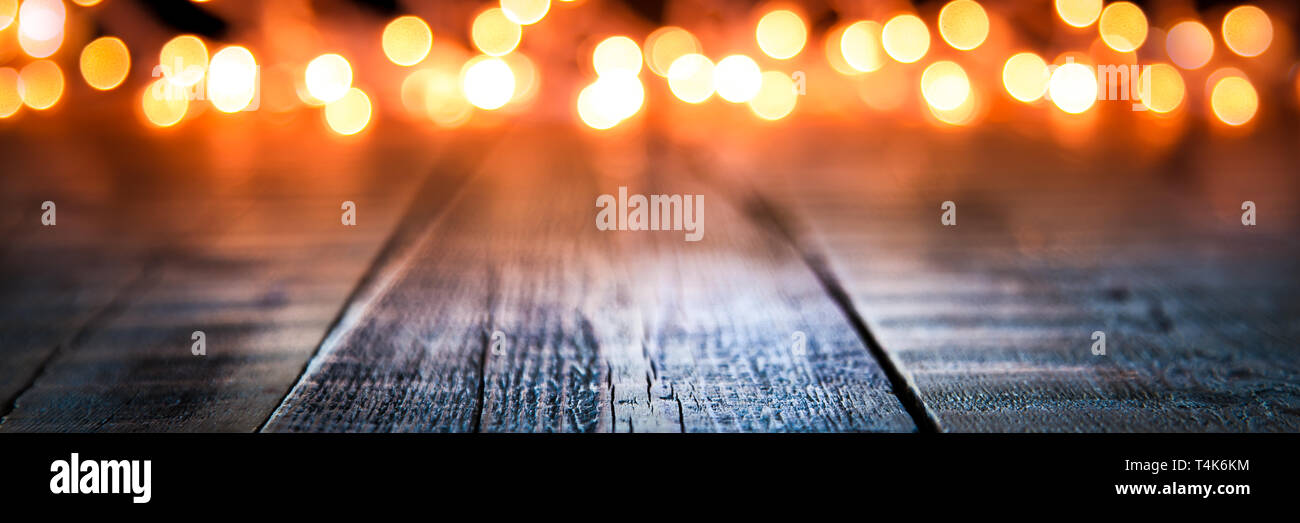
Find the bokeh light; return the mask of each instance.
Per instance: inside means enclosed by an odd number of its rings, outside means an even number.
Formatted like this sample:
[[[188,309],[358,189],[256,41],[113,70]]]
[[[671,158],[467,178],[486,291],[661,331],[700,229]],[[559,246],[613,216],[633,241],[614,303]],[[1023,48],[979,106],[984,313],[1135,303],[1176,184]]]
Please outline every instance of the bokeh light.
[[[1095,103],[1098,89],[1096,76],[1092,68],[1082,64],[1072,62],[1060,66],[1053,72],[1050,79],[1048,92],[1053,103],[1064,112],[1072,114],[1079,114],[1091,108]]]
[[[1100,36],[1107,45],[1118,52],[1129,52],[1138,49],[1145,42],[1148,32],[1148,24],[1146,16],[1138,6],[1129,2],[1118,2],[1108,5],[1102,12],[1099,23]]]
[[[623,73],[638,75],[642,66],[642,53],[640,47],[631,39],[625,36],[614,36],[602,40],[595,48],[593,52],[593,64],[596,74],[600,76]]]
[[[2,67],[0,70],[0,119],[11,117],[19,111],[23,105],[19,87],[19,72],[9,67]]]
[[[511,53],[501,58],[510,68],[515,79],[515,86],[513,95],[510,104],[524,104],[530,101],[536,95],[540,81],[540,72],[532,60],[522,53]]]
[[[433,35],[428,25],[420,17],[407,15],[396,18],[386,25],[382,33],[381,44],[386,57],[395,64],[402,66],[412,66],[423,60],[428,54],[432,45]]]
[[[471,36],[475,46],[486,55],[493,56],[502,56],[512,51],[519,45],[522,35],[522,30],[519,24],[509,19],[500,8],[490,8],[479,14],[474,20],[471,27]]]
[[[760,49],[767,55],[776,59],[788,59],[797,55],[803,48],[807,39],[807,27],[799,15],[789,10],[776,10],[766,14],[759,20],[755,32],[756,40]]]
[[[1183,21],[1172,27],[1169,31],[1166,38],[1166,49],[1171,60],[1178,66],[1184,69],[1192,70],[1201,68],[1213,57],[1214,49],[1213,35],[1205,25],[1195,21]]]
[[[905,14],[894,17],[885,24],[882,30],[882,44],[887,54],[896,61],[903,63],[913,63],[924,57],[930,46],[930,34],[923,21],[915,15]]]
[[[500,0],[500,5],[503,12],[511,21],[521,25],[528,25],[536,23],[544,18],[550,8],[550,0]]]
[[[171,83],[166,78],[159,78],[148,85],[144,90],[141,97],[142,114],[150,124],[160,128],[170,127],[180,122],[188,112],[189,99],[183,89]]]
[[[713,71],[714,88],[720,97],[727,101],[734,103],[743,103],[752,99],[761,87],[762,79],[762,72],[754,60],[744,55],[732,55],[724,58],[718,62]]]
[[[1225,45],[1236,54],[1245,57],[1252,57],[1257,56],[1267,50],[1273,40],[1273,26],[1267,14],[1261,8],[1251,5],[1244,5],[1233,9],[1225,15],[1222,26],[1222,34]]]
[[[760,118],[771,121],[782,119],[795,110],[799,95],[796,91],[794,83],[790,76],[784,73],[775,71],[767,71],[762,73],[760,90],[748,103],[752,111]]]
[[[921,80],[921,88],[924,99],[930,106],[942,111],[949,111],[955,109],[966,101],[970,95],[971,87],[967,74],[959,65],[951,61],[940,61],[930,65],[924,70]]]
[[[620,122],[636,114],[644,103],[644,89],[636,76],[624,72],[599,76],[597,80],[580,91],[577,102],[577,110],[580,118],[587,126],[600,130],[612,128]]]
[[[1071,26],[1081,28],[1086,27],[1097,21],[1102,12],[1103,0],[1055,0],[1056,12],[1065,23]]]
[[[353,87],[348,89],[343,97],[326,105],[324,111],[324,118],[329,128],[335,133],[346,136],[354,135],[365,129],[371,120],[372,108],[369,97],[360,89]]]
[[[24,52],[34,58],[45,58],[54,54],[60,47],[64,38],[64,28],[66,20],[66,8],[61,0],[27,0],[20,5],[18,13],[18,37],[19,43]]]
[[[1139,81],[1143,87],[1140,91],[1142,103],[1149,109],[1158,113],[1169,113],[1181,106],[1185,98],[1186,90],[1184,80],[1176,68],[1169,64],[1157,63],[1143,69]]]
[[[1035,53],[1029,52],[1021,52],[1009,58],[1004,65],[1002,78],[1004,86],[1009,94],[1017,100],[1028,103],[1038,100],[1047,91],[1049,79],[1051,75],[1045,61]]]
[[[943,7],[940,12],[938,20],[938,29],[941,36],[949,45],[956,49],[965,51],[975,49],[985,41],[989,32],[989,20],[987,14],[981,5],[972,0],[954,0]]]
[[[174,85],[186,87],[195,85],[202,80],[208,67],[209,58],[206,46],[198,37],[191,35],[181,35],[170,40],[163,46],[160,52],[160,62],[162,75]]]
[[[0,0],[0,31],[8,28],[16,18],[18,11],[18,0]]]
[[[119,39],[115,37],[101,37],[91,42],[84,47],[80,57],[80,67],[81,73],[88,85],[99,90],[110,90],[121,84],[129,72],[131,62],[129,52],[125,44]]]
[[[18,90],[24,104],[29,107],[36,110],[45,110],[55,106],[64,92],[64,75],[58,65],[49,60],[36,60],[23,67],[19,74]]]
[[[1241,126],[1252,120],[1258,109],[1258,95],[1250,81],[1243,76],[1231,75],[1218,80],[1214,85],[1211,95],[1211,108],[1219,120],[1231,126]]]
[[[515,85],[515,78],[513,72],[505,61],[499,58],[487,56],[480,56],[466,63],[461,75],[461,85],[463,94],[469,102],[476,107],[488,110],[498,109],[510,101],[514,95]]]
[[[683,56],[673,61],[669,68],[667,77],[670,89],[675,96],[685,102],[695,104],[701,103],[711,97],[715,90],[714,85],[714,73],[715,67],[712,61],[699,53],[692,53]]]
[[[687,30],[672,25],[654,30],[645,40],[644,55],[646,66],[657,75],[666,77],[669,69],[673,62],[684,55],[701,52],[702,48],[697,38]]]
[[[305,83],[308,93],[317,100],[326,104],[339,100],[349,93],[353,80],[353,73],[349,62],[340,55],[331,53],[322,55],[312,60],[308,65],[305,72]]]
[[[873,72],[884,66],[886,57],[881,44],[882,27],[879,23],[872,21],[857,21],[847,27],[841,37],[840,47],[843,58],[850,67],[859,72]]]
[[[213,55],[208,69],[207,96],[212,105],[220,111],[230,113],[241,111],[248,107],[256,96],[258,76],[256,60],[248,49],[240,46],[229,46],[221,49]]]

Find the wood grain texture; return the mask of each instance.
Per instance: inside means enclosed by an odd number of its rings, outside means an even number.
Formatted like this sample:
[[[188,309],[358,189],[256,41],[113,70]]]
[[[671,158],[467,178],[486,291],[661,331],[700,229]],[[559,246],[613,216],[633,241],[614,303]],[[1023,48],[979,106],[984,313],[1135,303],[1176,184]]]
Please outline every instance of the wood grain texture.
[[[290,143],[261,143],[247,152],[261,152],[256,166],[228,156],[219,161],[203,160],[140,167],[138,159],[115,162],[134,177],[129,191],[115,196],[130,234],[115,239],[128,246],[144,246],[150,260],[134,285],[52,358],[17,398],[0,431],[255,431],[287,392],[357,281],[397,223],[414,184],[430,171],[379,150],[396,142],[384,140],[359,155],[347,148],[306,158]],[[344,199],[358,205],[358,226],[346,228],[339,222]],[[190,353],[192,331],[205,332],[208,355],[197,358]],[[139,178],[174,176],[185,172],[190,178],[159,184],[147,184]],[[314,184],[300,182],[307,173],[316,176]],[[454,185],[454,175],[443,180]]]
[[[849,148],[838,142],[796,151],[775,144],[758,160],[754,184],[799,224],[802,248],[812,258],[821,258],[897,366],[908,375],[939,428],[948,431],[1300,431],[1300,330],[1295,233],[1298,213],[1293,176],[1268,166],[1231,170],[1194,159],[1199,156],[1249,158],[1247,150],[1203,152],[1189,145],[1193,158],[1120,165],[1104,155],[1053,156],[1059,149],[1035,142],[1000,144],[998,157],[983,155],[983,144],[956,142],[946,145],[944,157],[920,162],[906,158],[917,145],[892,147],[887,138],[877,146]],[[1241,201],[1253,200],[1272,214],[1270,221],[1249,229],[1240,225]],[[958,226],[940,226],[941,201],[958,203]],[[1107,356],[1095,356],[1090,352],[1094,330],[1107,333]],[[808,157],[829,158],[811,169],[795,162]],[[818,184],[799,183],[811,174]]]
[[[544,129],[502,141],[510,148],[494,154],[457,200],[401,262],[386,268],[367,298],[328,340],[266,428],[272,431],[667,431],[907,431],[916,428],[891,392],[887,379],[794,250],[780,237],[757,227],[721,195],[684,176],[669,151],[650,151],[648,171],[609,179],[582,162],[592,146],[569,134]],[[596,196],[615,193],[622,184],[633,193],[706,194],[705,241],[685,242],[682,231],[600,232],[594,226]],[[798,331],[807,336],[807,354],[792,355],[791,337]]]

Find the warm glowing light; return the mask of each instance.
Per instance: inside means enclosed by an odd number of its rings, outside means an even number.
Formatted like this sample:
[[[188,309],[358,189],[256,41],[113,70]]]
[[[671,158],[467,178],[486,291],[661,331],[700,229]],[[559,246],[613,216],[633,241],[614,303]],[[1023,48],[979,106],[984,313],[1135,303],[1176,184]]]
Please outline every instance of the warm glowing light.
[[[921,59],[928,51],[930,44],[930,34],[923,21],[914,15],[907,14],[894,17],[886,23],[882,30],[882,43],[887,54],[896,61],[904,63],[912,63]]]
[[[550,0],[500,0],[501,9],[506,16],[512,21],[521,25],[528,25],[536,23],[545,17],[550,7]]]
[[[241,111],[250,105],[257,93],[257,63],[249,50],[240,46],[230,46],[221,49],[212,56],[208,71],[207,96],[212,105],[220,111],[230,113]]]
[[[24,104],[35,110],[45,110],[51,108],[57,103],[64,91],[64,76],[58,65],[49,60],[38,60],[25,65],[19,73],[18,90]]]
[[[1138,49],[1145,42],[1148,32],[1148,23],[1145,15],[1139,7],[1129,2],[1115,2],[1106,7],[1102,13],[1098,24],[1101,37],[1106,44],[1113,49],[1120,52],[1129,52]]]
[[[482,12],[474,19],[471,29],[471,36],[475,46],[484,53],[491,56],[501,56],[507,54],[517,47],[521,39],[522,33],[521,26],[508,18],[500,8],[491,8]]]
[[[61,0],[27,0],[21,4],[18,13],[18,40],[23,51],[33,58],[44,58],[53,55],[60,47],[64,38],[64,26],[66,19],[66,9]]]
[[[141,99],[143,115],[150,124],[159,127],[170,127],[180,122],[188,112],[189,100],[184,89],[171,83],[166,78],[161,78],[151,83],[144,91]]]
[[[762,79],[762,73],[756,62],[747,56],[743,55],[731,55],[720,60],[713,70],[714,87],[719,96],[728,102],[739,103],[746,102],[753,98],[761,87]]]
[[[967,74],[957,63],[949,61],[940,61],[928,66],[923,73],[921,81],[921,87],[923,96],[929,105],[941,111],[949,111],[955,109],[967,100],[970,95],[971,87]]]
[[[414,114],[427,116],[441,127],[456,127],[468,120],[472,112],[472,107],[461,94],[458,75],[441,69],[421,69],[409,74],[402,86],[402,100],[408,111]]]
[[[1273,26],[1267,14],[1261,8],[1251,5],[1243,5],[1228,12],[1223,21],[1222,30],[1225,45],[1236,54],[1246,57],[1254,57],[1267,50],[1273,39]]]
[[[208,51],[201,39],[191,35],[184,35],[173,38],[162,47],[160,54],[161,74],[174,85],[185,87],[193,86],[203,79],[208,66]]]
[[[324,118],[330,129],[336,133],[346,136],[354,135],[365,129],[369,123],[372,115],[372,107],[369,97],[360,89],[354,87],[349,89],[343,97],[326,105],[324,111]]]
[[[1169,113],[1181,106],[1186,94],[1185,85],[1181,75],[1174,67],[1168,64],[1159,63],[1143,69],[1139,80],[1142,87],[1140,97],[1147,108],[1158,113]]]
[[[945,5],[940,12],[938,22],[938,29],[943,39],[956,49],[961,50],[972,50],[982,44],[988,36],[989,28],[989,20],[987,14],[980,4],[972,0],[955,0]]]
[[[577,109],[580,119],[587,125],[595,129],[609,129],[638,112],[644,101],[644,88],[634,75],[623,73],[601,76],[593,83],[580,91],[577,103]]]
[[[1254,116],[1258,108],[1258,96],[1251,82],[1242,76],[1228,76],[1219,80],[1214,86],[1211,97],[1211,106],[1216,116],[1223,122],[1232,126],[1240,126],[1250,121]]]
[[[1096,100],[1097,92],[1097,80],[1094,71],[1086,65],[1071,62],[1060,66],[1053,72],[1050,79],[1048,92],[1054,104],[1063,111],[1073,114],[1079,114],[1092,107]]]
[[[967,96],[965,101],[955,108],[947,110],[942,110],[932,106],[928,107],[931,114],[939,121],[945,124],[955,126],[963,126],[968,124],[974,120],[977,114],[978,105],[977,100],[975,95],[975,91],[971,91],[970,96]]]
[[[4,67],[0,69],[0,119],[11,117],[19,111],[23,104],[19,84],[20,84],[19,73],[11,67]]]
[[[383,31],[381,41],[383,50],[387,58],[394,63],[401,66],[412,66],[423,60],[428,54],[432,45],[433,35],[428,25],[420,18],[416,16],[401,16],[390,22]]]
[[[521,53],[512,53],[502,57],[510,68],[515,79],[516,83],[511,103],[525,103],[531,100],[537,92],[539,81],[539,74],[538,69],[531,59]]]
[[[1080,28],[1089,26],[1097,20],[1102,11],[1103,0],[1055,0],[1056,11],[1062,20],[1069,25]]]
[[[882,26],[875,21],[857,21],[847,27],[840,39],[840,45],[841,53],[846,63],[855,70],[861,72],[874,72],[885,65],[885,55],[881,44]]]
[[[773,71],[767,71],[762,74],[761,86],[758,92],[748,103],[751,109],[756,115],[765,120],[778,120],[790,114],[794,109],[797,103],[798,94],[794,83],[790,76],[784,73]]]
[[[506,62],[499,58],[491,57],[478,57],[468,62],[462,72],[461,84],[464,95],[471,104],[482,109],[493,110],[502,107],[512,99],[515,89],[515,76]]]
[[[674,61],[682,56],[693,53],[699,53],[702,49],[698,40],[692,33],[679,27],[669,26],[657,29],[648,36],[645,41],[644,56],[646,65],[656,74],[660,76],[667,76],[668,70]]]
[[[593,54],[593,65],[597,75],[602,76],[619,73],[628,73],[634,75],[638,74],[642,66],[642,54],[638,45],[630,38],[623,36],[614,36],[601,41],[595,48]]]
[[[324,54],[312,60],[308,65],[305,72],[305,83],[308,93],[317,100],[327,104],[338,100],[346,96],[352,86],[353,74],[350,64],[345,58],[337,54]]]
[[[1013,98],[1026,103],[1038,100],[1047,91],[1050,73],[1046,63],[1042,58],[1031,52],[1023,52],[1014,55],[1006,61],[1003,71],[1003,82],[1007,91]]]
[[[18,0],[0,0],[0,30],[3,30],[9,27],[17,16],[18,8]]]
[[[692,53],[683,56],[673,61],[669,68],[667,77],[669,86],[674,95],[684,102],[695,104],[705,101],[714,94],[714,64],[706,57],[697,53]]]
[[[93,6],[98,4],[103,0],[71,0],[76,4],[80,6],[87,7]]]
[[[807,29],[803,20],[794,12],[787,10],[777,10],[768,13],[761,18],[757,25],[755,33],[757,42],[761,50],[770,57],[778,59],[788,59],[793,57],[801,51],[807,41]]]
[[[101,37],[86,45],[80,57],[80,65],[81,73],[87,84],[96,89],[103,90],[110,90],[121,84],[128,74],[130,67],[130,57],[127,47],[120,39],[113,37]]]
[[[1185,21],[1177,24],[1169,30],[1166,40],[1167,53],[1175,64],[1184,69],[1197,69],[1204,66],[1212,58],[1214,50],[1214,41],[1210,30],[1204,25],[1195,21]]]

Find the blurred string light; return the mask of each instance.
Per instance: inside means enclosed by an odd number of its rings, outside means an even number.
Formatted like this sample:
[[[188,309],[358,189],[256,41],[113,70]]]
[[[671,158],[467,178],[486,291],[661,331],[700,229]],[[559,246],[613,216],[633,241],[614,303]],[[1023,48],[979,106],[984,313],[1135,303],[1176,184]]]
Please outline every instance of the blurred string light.
[[[1225,45],[1236,54],[1245,57],[1252,57],[1260,55],[1267,50],[1273,39],[1273,27],[1268,15],[1261,9],[1252,5],[1243,5],[1233,9],[1225,15],[1222,26],[1222,34]]]
[[[337,101],[349,93],[353,80],[353,73],[349,62],[339,54],[324,54],[312,60],[308,65],[305,71],[305,83],[308,93],[314,98],[325,104]]]
[[[204,77],[207,71],[209,58],[206,46],[198,37],[191,35],[180,35],[165,43],[160,52],[160,68],[162,76],[175,86],[188,87],[198,84]]]
[[[1051,74],[1045,61],[1035,53],[1029,52],[1021,52],[1009,58],[1004,65],[1002,77],[1004,86],[1008,93],[1017,100],[1028,103],[1038,100],[1046,93]]]
[[[0,119],[11,117],[19,111],[23,105],[23,101],[20,93],[19,82],[19,72],[9,67],[4,67],[0,69]]]
[[[487,110],[499,109],[513,98],[515,87],[515,78],[513,72],[505,61],[497,57],[489,56],[478,56],[466,63],[461,74],[461,88],[467,100],[476,107]]]
[[[951,111],[966,102],[970,95],[971,89],[969,79],[961,66],[951,61],[940,61],[932,64],[924,70],[921,81],[921,90],[924,98],[929,105],[941,111]]]
[[[645,93],[638,76],[643,64],[642,51],[633,40],[625,36],[614,36],[602,40],[593,51],[592,64],[598,77],[595,82],[583,88],[579,93],[577,101],[577,112],[580,119],[591,128],[600,130],[609,129],[638,112],[644,103]]]
[[[682,56],[672,62],[669,68],[667,77],[670,90],[679,99],[688,103],[695,104],[702,103],[712,96],[715,91],[714,81],[715,67],[714,63],[704,55],[696,53],[692,53]]]
[[[1056,68],[1051,75],[1049,82],[1048,93],[1053,103],[1064,112],[1072,114],[1079,114],[1091,108],[1095,102],[1098,88],[1096,75],[1091,67],[1078,63],[1070,62]]]
[[[1098,25],[1101,38],[1110,48],[1120,52],[1131,52],[1142,46],[1146,39],[1148,32],[1148,23],[1145,15],[1138,6],[1129,2],[1116,2],[1109,5],[1103,10]]]
[[[62,44],[64,37],[64,28],[66,20],[66,9],[61,0],[27,0],[19,7],[18,22],[19,26],[18,35],[19,43],[24,52],[34,58],[45,58],[54,54]]]
[[[141,96],[141,107],[144,118],[152,125],[162,128],[174,126],[182,120],[188,112],[189,104],[189,98],[184,91],[179,89],[165,78],[159,78],[148,85],[144,90]]]
[[[930,33],[923,21],[915,15],[904,14],[896,16],[888,21],[882,29],[882,44],[887,54],[896,61],[903,63],[913,63],[923,58],[930,48]]]
[[[250,105],[257,93],[258,66],[251,52],[242,46],[227,46],[213,55],[208,69],[207,98],[218,111],[229,113],[240,112]]]
[[[21,98],[26,106],[38,111],[48,109],[56,105],[63,93],[65,84],[62,70],[52,61],[43,59],[34,61],[23,67],[19,74],[18,90]]]
[[[781,119],[792,113],[797,104],[798,95],[795,84],[789,75],[775,71],[762,72],[760,89],[748,103],[752,111],[760,118],[771,121]]]
[[[16,17],[18,12],[18,0],[0,0],[0,30],[6,29],[12,24]]]
[[[84,79],[92,88],[100,90],[109,90],[115,88],[124,81],[130,69],[131,62],[130,55],[126,46],[121,40],[115,37],[101,37],[91,42],[84,47],[80,57],[80,70]]]
[[[1061,19],[1068,25],[1079,28],[1087,27],[1097,21],[1102,12],[1103,0],[1055,0],[1055,8]]]
[[[522,35],[521,26],[507,17],[501,8],[490,8],[480,13],[474,20],[471,27],[471,37],[475,46],[486,55],[493,56],[502,56],[512,51],[519,45]]]
[[[83,7],[89,7],[94,6],[99,4],[103,0],[71,0],[76,4]]]
[[[855,22],[845,28],[839,43],[840,52],[845,62],[852,68],[857,71],[866,73],[875,71],[884,66],[886,57],[882,45],[882,27],[878,22],[864,20]]]
[[[989,30],[989,19],[982,6],[973,0],[954,0],[943,7],[940,12],[938,20],[938,27],[941,37],[951,46],[956,49],[966,51],[973,50],[982,44],[988,36]]]
[[[747,56],[738,54],[728,56],[719,61],[713,70],[714,88],[720,97],[729,102],[736,103],[748,102],[758,93],[762,83],[762,73],[756,62]]]
[[[1213,36],[1206,26],[1196,21],[1183,21],[1173,26],[1168,32],[1166,39],[1166,50],[1171,60],[1179,67],[1190,70],[1199,69],[1209,62],[1214,52],[1214,43]]]
[[[593,52],[593,66],[597,76],[604,76],[619,73],[638,75],[642,67],[642,53],[636,42],[625,36],[613,36],[605,39],[598,43]]]
[[[648,35],[644,43],[644,51],[645,65],[655,74],[662,77],[666,77],[669,69],[673,62],[684,55],[701,52],[702,48],[697,38],[691,33],[683,28],[672,26],[658,28]]]
[[[1154,112],[1163,114],[1172,112],[1181,106],[1185,97],[1185,85],[1181,75],[1176,68],[1168,64],[1158,63],[1152,65],[1148,68],[1144,68],[1139,79],[1139,85],[1145,86],[1140,91],[1140,97],[1144,105]]]
[[[355,135],[365,129],[369,123],[372,115],[372,106],[369,97],[360,89],[351,86],[342,97],[326,105],[324,111],[324,118],[330,129],[336,133],[345,136]]]
[[[526,104],[536,95],[540,81],[540,73],[532,60],[522,53],[510,53],[502,58],[510,68],[515,79],[515,88],[509,104]]]
[[[1258,108],[1258,96],[1251,82],[1243,75],[1236,71],[1231,71],[1213,83],[1211,94],[1211,108],[1220,121],[1231,126],[1240,126],[1245,124],[1253,118]]]
[[[512,21],[521,25],[529,25],[534,24],[543,19],[550,9],[550,0],[500,0],[500,5],[503,13]]]
[[[432,45],[433,35],[428,25],[420,18],[416,16],[402,16],[395,19],[386,25],[382,33],[381,44],[386,57],[395,64],[402,66],[412,66],[423,60],[428,54]]]
[[[759,20],[755,32],[756,40],[760,49],[770,57],[782,60],[792,58],[801,52],[807,40],[807,29],[805,23],[799,15],[789,10],[776,10],[766,14]]]

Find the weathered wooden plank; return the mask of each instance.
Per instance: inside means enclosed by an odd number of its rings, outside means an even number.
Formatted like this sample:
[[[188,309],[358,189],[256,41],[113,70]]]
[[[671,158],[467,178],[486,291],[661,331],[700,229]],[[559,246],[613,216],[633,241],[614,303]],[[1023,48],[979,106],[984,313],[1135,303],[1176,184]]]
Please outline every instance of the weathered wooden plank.
[[[206,163],[213,169],[186,173],[194,179],[154,188],[154,194],[124,194],[124,204],[151,235],[153,264],[139,286],[53,358],[15,402],[15,408],[0,427],[3,431],[255,431],[288,391],[358,279],[392,231],[411,197],[411,188],[429,172],[413,156],[380,149],[411,141],[402,138],[328,149],[323,155],[318,144],[268,142],[257,168],[230,158]],[[358,205],[357,226],[347,228],[340,223],[340,204],[347,199]],[[191,355],[191,333],[202,330],[206,338],[207,356]],[[434,181],[449,189],[461,179],[453,173],[435,172]],[[134,166],[149,176],[163,176],[148,167]],[[311,156],[300,154],[298,146],[314,151]],[[173,220],[190,226],[171,229]],[[137,199],[152,195],[157,204]],[[437,200],[420,203],[437,207]]]
[[[614,179],[595,175],[579,137],[546,129],[506,140],[454,204],[400,263],[386,269],[367,299],[327,342],[268,424],[267,431],[789,431],[915,430],[891,390],[888,380],[792,248],[774,233],[760,229],[727,202],[727,195],[688,179],[669,151],[651,150],[652,168]],[[596,196],[617,193],[619,185],[641,194],[706,194],[705,240],[686,243],[683,231],[601,232],[594,225]],[[806,338],[806,351],[791,347],[796,331]]]
[[[766,167],[753,183],[806,227],[800,231],[803,249],[811,259],[826,259],[825,272],[843,289],[898,368],[911,380],[940,429],[954,431],[1300,431],[1300,323],[1295,296],[1300,289],[1294,235],[1298,211],[1293,175],[1271,168],[1224,170],[1196,160],[1119,165],[1105,155],[1050,159],[1060,148],[1028,140],[998,146],[998,157],[961,143],[946,149],[940,165],[920,165],[885,145],[851,148],[835,142],[793,153],[775,142],[755,163]],[[1254,200],[1273,216],[1252,229],[1239,225],[1241,201]],[[958,226],[940,226],[941,201],[958,203]],[[1093,331],[1107,333],[1107,356],[1092,355]],[[1206,152],[1207,157],[1252,158],[1245,150]],[[812,169],[791,163],[810,156],[830,158]],[[811,174],[819,184],[799,183]]]

